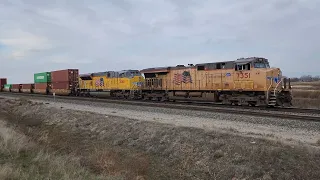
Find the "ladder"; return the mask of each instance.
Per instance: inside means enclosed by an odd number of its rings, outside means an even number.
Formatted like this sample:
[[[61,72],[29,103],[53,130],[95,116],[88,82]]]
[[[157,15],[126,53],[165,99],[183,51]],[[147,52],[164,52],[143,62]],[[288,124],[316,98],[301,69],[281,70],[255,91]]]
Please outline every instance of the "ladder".
[[[281,80],[277,83],[275,88],[273,89],[271,89],[273,84],[272,78],[270,81],[270,85],[268,89],[267,94],[268,105],[271,106],[275,106],[277,103],[277,93],[279,92],[278,88],[280,84],[281,86],[281,84],[283,80],[284,79],[279,79]]]
[[[277,99],[276,94],[272,93],[269,94],[268,105],[271,106],[275,106],[277,102]]]

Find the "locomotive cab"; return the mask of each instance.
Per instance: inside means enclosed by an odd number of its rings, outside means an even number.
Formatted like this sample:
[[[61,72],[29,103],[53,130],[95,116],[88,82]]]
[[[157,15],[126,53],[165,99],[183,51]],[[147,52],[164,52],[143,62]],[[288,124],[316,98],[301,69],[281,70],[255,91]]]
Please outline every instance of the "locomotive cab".
[[[242,58],[235,61],[235,70],[238,75],[238,81],[249,80],[252,82],[254,91],[263,92],[266,102],[270,106],[291,106],[291,89],[290,80],[282,76],[282,71],[278,68],[270,68],[269,64],[268,59],[256,57],[251,58]]]

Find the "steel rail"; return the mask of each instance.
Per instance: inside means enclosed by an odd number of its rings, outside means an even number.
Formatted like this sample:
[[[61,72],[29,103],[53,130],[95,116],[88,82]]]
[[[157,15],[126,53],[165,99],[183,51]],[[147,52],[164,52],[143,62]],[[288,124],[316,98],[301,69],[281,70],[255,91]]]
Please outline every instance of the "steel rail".
[[[227,113],[231,114],[246,115],[259,117],[263,117],[278,118],[295,120],[306,121],[311,121],[320,122],[320,117],[314,116],[300,115],[292,114],[288,114],[272,113],[272,111],[268,112],[254,111],[242,110],[239,108],[214,107],[206,105],[190,104],[191,103],[185,104],[174,103],[168,102],[161,102],[155,101],[158,103],[148,101],[144,101],[124,100],[120,99],[120,100],[100,98],[81,97],[77,96],[55,96],[55,99],[81,101],[94,102],[113,103],[118,104],[135,105],[151,107],[172,108],[176,109],[201,111],[212,112]],[[50,100],[53,100],[53,96],[44,95],[40,94],[35,94],[13,93],[5,93],[1,92],[0,94],[24,97],[35,97],[42,98]],[[315,109],[310,109],[310,112],[316,111],[320,111]],[[294,112],[299,114],[297,107]],[[280,108],[278,111],[285,110],[284,108]],[[263,110],[267,110],[264,107]],[[304,112],[307,109],[303,109]],[[240,107],[242,106],[237,106]]]
[[[273,112],[278,112],[299,113],[304,113],[315,114],[320,115],[320,109],[311,109],[301,108],[289,107],[291,108],[286,107],[282,108],[281,107],[277,107],[271,108],[273,107],[255,106],[246,106],[226,105],[224,104],[211,102],[197,101],[178,100],[175,102],[167,102],[149,101],[146,102],[158,103],[177,104],[191,105],[214,107],[222,108],[237,109],[256,110],[261,110]],[[81,98],[98,99],[110,100],[123,101],[135,101],[139,102],[137,100],[119,99],[111,97],[106,97],[102,98],[96,97],[82,97],[76,96],[76,99],[77,98]],[[48,97],[48,95],[38,94],[33,94],[9,92],[0,92],[0,93],[7,94],[16,94],[30,96],[39,96]],[[145,102],[147,101],[139,100],[141,102]],[[64,97],[71,97],[67,96],[62,96]],[[72,97],[75,97],[75,96],[71,96]]]

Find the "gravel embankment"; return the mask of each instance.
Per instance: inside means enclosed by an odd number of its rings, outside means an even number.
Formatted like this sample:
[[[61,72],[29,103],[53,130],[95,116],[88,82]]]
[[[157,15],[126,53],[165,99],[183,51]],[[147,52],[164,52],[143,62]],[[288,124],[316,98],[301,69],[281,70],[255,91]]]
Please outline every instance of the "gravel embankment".
[[[57,99],[53,104],[53,101],[35,99],[32,101],[47,103],[47,106],[67,109],[78,110],[97,113],[107,115],[129,118],[144,121],[149,121],[168,124],[185,127],[194,127],[208,130],[225,131],[245,136],[260,137],[271,139],[280,139],[287,142],[293,143],[300,142],[315,145],[320,138],[320,123],[314,122],[306,122],[302,121],[272,118],[256,117],[252,116],[232,114],[209,112],[186,110],[182,110],[163,108],[156,108],[152,107],[138,106],[119,104],[115,104],[99,102],[75,101],[71,100]]]
[[[97,173],[103,172],[109,175],[124,175],[131,179],[258,179],[319,179],[320,164],[319,148],[312,147],[307,144],[289,144],[252,137],[244,137],[236,134],[245,134],[249,136],[256,136],[255,132],[241,133],[229,128],[222,132],[223,127],[227,122],[234,126],[248,127],[249,122],[241,122],[242,118],[246,119],[250,117],[243,116],[238,119],[228,120],[224,119],[235,115],[213,113],[202,116],[201,112],[193,112],[165,109],[159,109],[155,111],[147,107],[137,107],[110,105],[103,107],[103,104],[87,105],[77,102],[77,104],[59,102],[46,104],[32,102],[25,100],[8,100],[0,99],[0,115],[9,122],[37,142],[43,143],[55,152],[67,153],[79,157],[82,166],[87,167]],[[220,124],[221,127],[214,126],[212,123]],[[253,123],[251,128],[257,128]]]

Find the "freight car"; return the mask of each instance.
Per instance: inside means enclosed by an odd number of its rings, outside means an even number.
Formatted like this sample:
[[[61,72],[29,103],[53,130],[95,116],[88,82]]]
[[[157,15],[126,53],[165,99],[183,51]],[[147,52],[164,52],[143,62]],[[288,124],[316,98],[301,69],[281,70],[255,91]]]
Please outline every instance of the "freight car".
[[[20,88],[20,92],[25,93],[33,93],[34,88],[34,84],[21,84]]]
[[[50,94],[51,86],[51,72],[41,72],[39,73],[35,73],[34,76],[34,87],[33,92],[37,94]]]
[[[78,90],[79,73],[79,69],[67,69],[63,70],[60,70],[49,72],[34,73],[34,83],[24,84],[4,84],[2,89],[0,89],[0,91],[14,92],[21,93],[30,93],[52,95],[52,94],[61,95],[76,95]]]
[[[77,69],[67,69],[63,70],[53,71],[51,73],[51,85],[49,89],[49,91],[52,95],[54,93],[58,95],[75,95],[77,92],[79,80],[79,70]]]
[[[11,91],[12,92],[21,92],[21,84],[12,84]]]
[[[230,104],[260,106],[291,106],[291,99],[292,101],[290,79],[282,78],[282,71],[278,68],[270,68],[269,62],[266,58],[256,57],[243,58],[233,61],[199,64],[194,65],[190,63],[188,66],[180,65],[173,67],[150,68],[141,70],[146,79],[142,87],[142,97],[145,99],[154,99],[166,101],[169,100],[200,100],[218,102],[225,104]]]
[[[140,92],[140,87],[144,79],[139,70],[124,70],[119,72],[115,71],[97,72],[98,73],[84,74],[80,75],[79,81],[79,85],[78,94],[81,96],[101,96],[99,97],[108,96],[122,98],[139,98]]]
[[[12,85],[10,84],[5,84],[2,90],[2,91],[7,92],[11,92]]]

